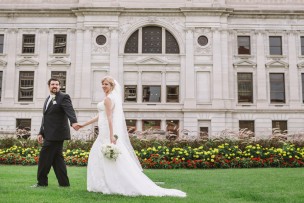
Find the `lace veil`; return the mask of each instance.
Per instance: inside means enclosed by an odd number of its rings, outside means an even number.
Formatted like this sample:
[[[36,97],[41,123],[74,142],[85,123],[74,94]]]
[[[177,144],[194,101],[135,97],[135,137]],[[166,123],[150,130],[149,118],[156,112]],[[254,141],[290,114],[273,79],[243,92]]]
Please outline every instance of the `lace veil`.
[[[122,105],[122,92],[121,87],[118,82],[114,79],[115,85],[115,86],[113,90],[110,94],[111,99],[114,104],[113,113],[113,133],[117,135],[118,135],[118,143],[121,142],[127,149],[133,159],[141,170],[142,170],[141,164],[140,163],[135,153],[130,141],[125,121],[125,118]]]

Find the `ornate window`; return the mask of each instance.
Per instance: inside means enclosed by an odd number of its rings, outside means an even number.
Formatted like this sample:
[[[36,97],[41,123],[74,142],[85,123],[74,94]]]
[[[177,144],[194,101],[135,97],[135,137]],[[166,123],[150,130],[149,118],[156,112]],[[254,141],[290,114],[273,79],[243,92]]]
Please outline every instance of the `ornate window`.
[[[178,54],[179,52],[179,46],[175,38],[170,32],[166,30],[166,53],[169,54]]]
[[[129,38],[126,43],[124,51],[126,53],[149,53],[170,54],[177,54],[180,52],[178,43],[174,36],[170,32],[165,29],[161,27],[155,26],[146,26],[146,27],[139,28],[141,29],[135,31]],[[143,46],[139,46],[140,43]]]
[[[285,103],[285,86],[284,77],[284,73],[270,73],[270,102],[273,103]]]
[[[252,73],[239,73],[237,74],[238,88],[238,101],[239,103],[243,102],[247,102],[252,103],[253,101],[253,86]]]
[[[282,55],[282,37],[280,36],[270,36],[269,39],[269,47],[270,55]]]
[[[143,86],[143,102],[160,102],[161,100],[161,86]]]
[[[240,120],[239,123],[239,129],[246,129],[252,132],[255,132],[254,128],[255,130],[254,121],[252,120]]]
[[[202,35],[198,37],[197,41],[200,46],[206,46],[208,43],[208,38],[206,36]]]
[[[96,43],[101,46],[106,44],[107,40],[107,38],[103,35],[98,35],[96,38]]]
[[[125,53],[138,53],[138,30],[136,31],[131,35],[127,41],[126,45],[125,46]]]
[[[35,53],[35,35],[23,35],[23,42],[22,49],[22,53]]]
[[[30,137],[31,133],[31,119],[16,119],[16,134],[18,138],[22,138],[26,139]]]
[[[167,86],[167,102],[179,102],[179,86]]]
[[[134,133],[136,130],[136,120],[126,120],[127,129],[128,133]]]
[[[143,128],[142,126],[143,131],[150,130],[157,130],[161,129],[161,121],[159,120],[143,120]]]
[[[166,123],[166,131],[170,133],[171,134],[179,135],[179,120],[167,120]]]
[[[34,71],[20,71],[19,84],[19,92],[18,101],[33,101],[34,83]]]
[[[51,73],[51,77],[54,78],[58,79],[60,82],[60,91],[65,93],[66,91],[66,71],[52,71]]]
[[[274,132],[278,130],[281,132],[279,133],[287,133],[287,121],[283,120],[273,120],[272,123],[272,128]]]
[[[2,33],[0,36],[0,53],[3,53],[4,41],[4,36]]]
[[[54,51],[55,55],[57,53],[61,53],[65,54],[66,52],[66,45],[67,35],[54,35]]]
[[[143,27],[142,46],[142,53],[162,53],[162,29],[161,27],[151,26],[146,26],[148,27]]]
[[[250,36],[239,36],[237,37],[238,45],[238,54],[241,55],[250,55]]]
[[[199,134],[200,138],[208,138],[209,134],[209,127],[199,127]]]
[[[127,102],[136,102],[137,100],[137,86],[135,85],[125,85],[124,90],[124,101]]]

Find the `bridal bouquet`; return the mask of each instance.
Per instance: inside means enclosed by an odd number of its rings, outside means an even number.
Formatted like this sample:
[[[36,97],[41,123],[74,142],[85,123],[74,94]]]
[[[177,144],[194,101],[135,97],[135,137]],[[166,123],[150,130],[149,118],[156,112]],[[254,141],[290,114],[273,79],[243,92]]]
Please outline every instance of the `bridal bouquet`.
[[[105,157],[111,160],[116,160],[121,152],[120,151],[118,147],[116,145],[112,144],[106,144],[102,146],[101,150]]]

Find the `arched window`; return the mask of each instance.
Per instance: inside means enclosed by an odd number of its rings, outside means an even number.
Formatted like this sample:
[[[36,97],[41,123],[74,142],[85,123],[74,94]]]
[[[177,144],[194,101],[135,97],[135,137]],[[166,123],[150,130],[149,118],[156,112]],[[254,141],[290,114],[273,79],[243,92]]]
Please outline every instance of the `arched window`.
[[[174,54],[179,53],[179,47],[177,42],[175,38],[170,32],[166,30],[166,53],[170,54]]]
[[[128,53],[138,53],[138,30],[136,30],[129,38],[127,41],[126,45],[125,46],[125,51],[123,52]]]
[[[145,53],[151,54],[149,53],[162,54],[177,54],[180,52],[178,43],[174,36],[168,31],[164,28],[157,26],[148,26],[137,29],[131,36],[130,36],[126,43],[124,51],[126,53]]]

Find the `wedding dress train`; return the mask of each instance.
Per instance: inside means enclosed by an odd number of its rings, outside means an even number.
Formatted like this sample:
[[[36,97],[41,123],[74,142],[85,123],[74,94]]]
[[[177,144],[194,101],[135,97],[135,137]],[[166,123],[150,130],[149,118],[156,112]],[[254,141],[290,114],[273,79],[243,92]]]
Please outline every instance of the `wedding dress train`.
[[[118,134],[117,146],[121,152],[116,161],[107,159],[101,152],[101,148],[103,144],[110,144],[110,138],[107,117],[105,111],[104,101],[97,104],[99,115],[98,123],[99,129],[99,134],[91,149],[88,162],[87,173],[87,190],[91,192],[100,192],[106,194],[119,194],[129,196],[136,196],[140,195],[145,196],[172,196],[185,197],[187,193],[174,189],[166,189],[158,186],[143,173],[141,167],[134,159],[134,150],[130,151],[130,147],[125,144],[124,137],[120,134]],[[113,124],[118,119],[124,119],[123,112],[118,114],[120,118],[113,117]],[[113,109],[120,104],[115,103],[113,97],[110,97],[113,103]],[[118,129],[117,124],[113,126],[114,134]],[[120,131],[121,134],[124,131]]]

